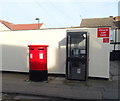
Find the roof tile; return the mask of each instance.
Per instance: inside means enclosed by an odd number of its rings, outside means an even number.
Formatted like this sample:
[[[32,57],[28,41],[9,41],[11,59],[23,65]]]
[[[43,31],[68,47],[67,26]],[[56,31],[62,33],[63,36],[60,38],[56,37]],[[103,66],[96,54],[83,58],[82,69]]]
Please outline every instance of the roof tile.
[[[8,21],[0,20],[1,23],[3,23],[6,27],[8,27],[10,30],[34,30],[34,29],[40,29],[40,28],[43,25],[43,23],[40,23],[39,26],[38,26],[38,24],[14,24],[6,21]],[[39,27],[39,28],[38,27]]]
[[[102,27],[109,27],[116,28],[115,24],[113,22],[114,19],[111,17],[107,18],[94,18],[86,19],[82,19],[82,21],[80,25],[80,27],[87,27],[91,28]]]

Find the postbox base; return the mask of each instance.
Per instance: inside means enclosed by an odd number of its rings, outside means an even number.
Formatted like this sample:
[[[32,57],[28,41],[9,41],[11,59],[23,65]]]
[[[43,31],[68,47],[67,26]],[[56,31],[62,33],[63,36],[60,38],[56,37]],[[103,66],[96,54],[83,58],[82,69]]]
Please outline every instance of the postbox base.
[[[37,81],[35,82],[44,81],[48,80],[48,71],[46,70],[40,70],[42,71],[38,70],[31,70],[29,71],[30,75],[29,73],[29,79],[32,81]]]

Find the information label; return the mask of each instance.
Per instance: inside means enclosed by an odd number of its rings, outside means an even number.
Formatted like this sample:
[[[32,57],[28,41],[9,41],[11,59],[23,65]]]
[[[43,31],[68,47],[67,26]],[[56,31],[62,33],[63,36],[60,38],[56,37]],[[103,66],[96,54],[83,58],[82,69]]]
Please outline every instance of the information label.
[[[98,35],[96,36],[101,37],[109,37],[109,31],[110,33],[109,28],[98,28]]]
[[[109,38],[103,38],[103,43],[109,43]]]

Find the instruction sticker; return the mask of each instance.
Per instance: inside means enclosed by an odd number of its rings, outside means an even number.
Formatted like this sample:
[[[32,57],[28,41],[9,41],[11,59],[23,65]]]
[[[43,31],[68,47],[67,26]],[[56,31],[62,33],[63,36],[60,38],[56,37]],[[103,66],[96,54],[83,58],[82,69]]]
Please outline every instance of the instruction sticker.
[[[39,55],[39,59],[43,59],[43,53],[40,53]]]
[[[109,31],[110,33],[109,28],[98,28],[98,35],[96,36],[101,37],[109,37]]]
[[[30,59],[34,58],[33,57],[33,54],[30,54]]]

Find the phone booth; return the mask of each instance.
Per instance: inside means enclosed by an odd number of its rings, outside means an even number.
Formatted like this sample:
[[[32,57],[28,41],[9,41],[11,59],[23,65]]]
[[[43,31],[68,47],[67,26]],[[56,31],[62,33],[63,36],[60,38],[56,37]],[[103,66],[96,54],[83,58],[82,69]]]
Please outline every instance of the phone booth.
[[[30,76],[29,74],[29,79],[33,81],[44,81],[48,79],[48,75],[47,64],[47,49],[48,45],[28,45],[29,49],[29,70]]]
[[[67,37],[66,52],[66,58],[67,56],[66,63],[66,77],[67,79],[80,80],[86,80],[87,78],[87,71],[88,61],[87,63],[88,59],[88,36],[87,34],[89,33],[85,32],[78,32],[68,31],[67,33]]]

